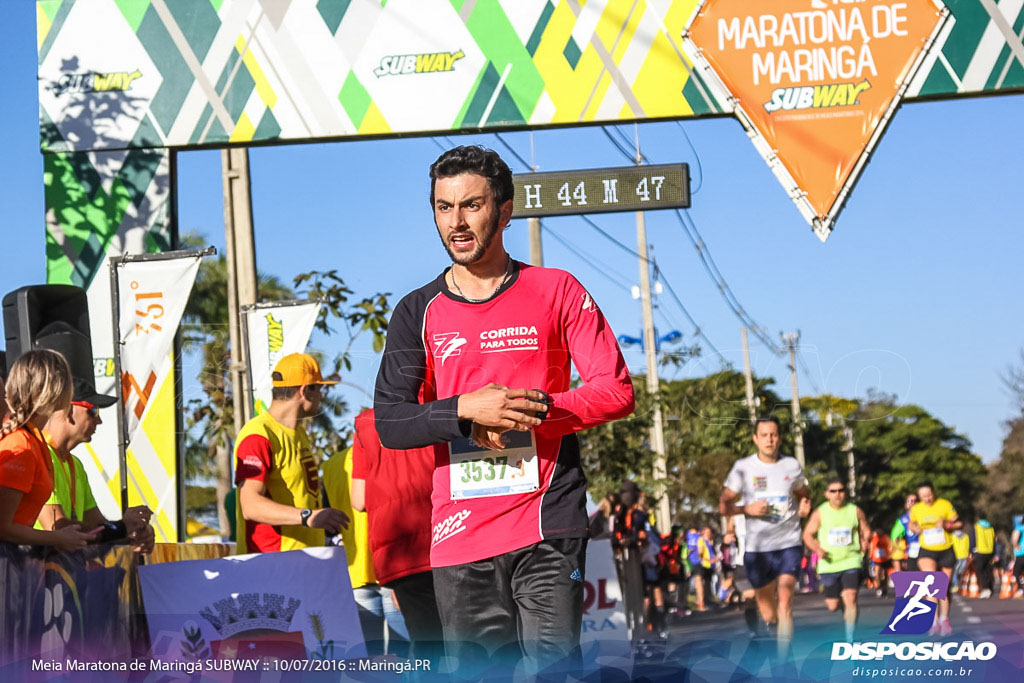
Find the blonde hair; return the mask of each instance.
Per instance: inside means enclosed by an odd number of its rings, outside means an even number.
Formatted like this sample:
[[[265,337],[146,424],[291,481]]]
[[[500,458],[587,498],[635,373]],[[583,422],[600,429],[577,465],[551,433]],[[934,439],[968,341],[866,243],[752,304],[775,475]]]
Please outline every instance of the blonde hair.
[[[6,436],[23,426],[36,416],[48,417],[59,410],[69,408],[73,390],[73,382],[69,366],[63,355],[52,350],[42,349],[27,352],[19,357],[10,368],[6,383],[6,399],[10,414],[0,428],[0,436]]]

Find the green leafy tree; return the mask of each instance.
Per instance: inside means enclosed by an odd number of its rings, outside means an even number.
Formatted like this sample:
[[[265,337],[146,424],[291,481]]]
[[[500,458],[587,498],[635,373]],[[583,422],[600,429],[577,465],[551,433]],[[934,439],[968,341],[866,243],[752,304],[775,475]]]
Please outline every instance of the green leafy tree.
[[[964,518],[972,518],[987,472],[979,457],[971,451],[971,441],[917,405],[897,405],[892,397],[877,394],[870,396],[851,416],[850,423],[854,431],[858,497],[871,525],[887,528],[902,511],[906,494],[915,490],[920,481],[931,480],[938,496],[948,498]]]
[[[217,509],[221,528],[226,529],[227,520],[223,507],[223,499],[231,485],[226,472],[219,471],[218,462],[227,462],[235,437],[233,400],[230,376],[230,338],[228,325],[227,276],[226,261],[223,256],[217,259],[204,259],[182,321],[183,337],[186,347],[199,348],[202,359],[198,375],[204,396],[189,402],[186,445],[186,478],[217,477]],[[351,369],[351,351],[354,340],[364,333],[372,334],[372,347],[378,352],[383,349],[389,312],[388,293],[379,293],[352,303],[350,290],[335,270],[325,272],[313,271],[295,276],[293,290],[274,276],[258,274],[258,298],[260,302],[302,298],[320,299],[323,305],[316,327],[326,334],[335,333],[330,321],[340,321],[344,328],[346,346],[330,360],[321,352],[310,350],[327,376],[337,377]],[[347,405],[339,393],[327,391],[324,396],[322,411],[311,419],[308,430],[315,459],[320,462],[347,447],[350,436],[349,430],[339,429],[338,420],[347,412]],[[204,241],[194,233],[183,240],[183,246],[200,246]]]
[[[865,402],[827,395],[802,400],[806,465],[812,502],[820,505],[828,476],[835,473],[846,475],[843,422],[853,429],[858,499],[873,525],[889,525],[901,509],[905,493],[925,479],[931,479],[939,495],[947,497],[967,516],[973,515],[975,502],[984,484],[986,470],[967,439],[916,405],[898,406],[892,397],[871,394]],[[663,408],[668,471],[666,486],[674,522],[687,524],[718,523],[717,504],[724,479],[735,461],[754,452],[743,374],[727,369],[704,377],[661,382],[659,395]],[[635,377],[637,409],[632,417],[580,433],[581,450],[592,496],[598,498],[617,488],[625,477],[636,480],[651,498],[656,488],[651,476],[654,458],[649,439],[652,403],[643,377]],[[783,454],[793,454],[792,420],[789,404],[774,393],[772,377],[755,380],[758,415],[774,415],[781,423]]]
[[[610,491],[618,491],[622,480],[635,479],[646,490],[651,490],[652,481],[650,475],[653,465],[653,459],[649,444],[649,431],[652,424],[650,395],[645,391],[643,378],[633,377],[633,384],[637,407],[633,414],[626,418],[579,433],[582,466],[588,479],[588,489],[597,501]]]
[[[665,384],[662,392],[666,409],[666,446],[668,453],[669,480],[667,489],[674,518],[692,524],[707,523],[718,519],[718,501],[725,478],[735,461],[750,454],[755,449],[751,439],[751,427],[746,399],[744,374],[731,370],[723,370],[705,377],[673,381]],[[783,422],[783,450],[791,453],[791,437],[785,417],[785,410],[775,393],[770,390],[771,380],[758,380],[755,384],[755,396],[761,406],[772,407]]]
[[[698,524],[718,520],[717,505],[724,480],[734,461],[753,452],[751,429],[745,396],[745,380],[743,374],[730,370],[724,370],[702,378],[666,381],[660,382],[660,397],[664,419],[667,469],[666,493],[674,522]],[[638,407],[631,417],[584,432],[580,435],[584,466],[592,497],[599,498],[612,489],[616,491],[626,477],[637,481],[653,503],[656,484],[652,477],[654,455],[649,444],[653,402],[643,376],[633,378]],[[756,382],[755,394],[761,406],[771,406],[783,425],[783,451],[792,452],[792,439],[788,429],[788,408],[770,388],[773,380],[761,379]]]
[[[1012,514],[1024,514],[1024,350],[1022,350],[1017,364],[1009,367],[1003,377],[1004,383],[1018,406],[1018,415],[1005,423],[1007,434],[1003,441],[999,459],[990,465],[979,507],[997,528],[1008,533],[1012,530]]]
[[[1016,402],[1021,413],[1024,417],[1024,347],[1019,352],[1019,357],[1017,363],[1009,366],[1003,376],[1003,380],[1004,384]]]
[[[304,298],[321,299],[322,307],[315,327],[327,335],[337,334],[330,322],[339,322],[343,327],[346,341],[343,349],[327,363],[321,354],[313,353],[323,368],[331,368],[328,375],[343,382],[344,373],[352,369],[351,352],[354,342],[365,333],[370,334],[373,352],[383,352],[390,309],[388,299],[390,293],[378,293],[350,303],[352,292],[335,270],[303,273],[295,277],[294,284]],[[329,392],[324,396],[323,411],[313,418],[309,434],[315,459],[320,463],[345,449],[351,441],[351,429],[340,429],[337,421],[347,412],[347,405],[336,392]]]
[[[979,502],[979,510],[999,529],[1008,532],[1012,530],[1012,514],[1024,514],[1024,415],[1007,422],[1008,433],[1003,441],[1000,458],[989,466],[982,495]]]
[[[185,471],[186,481],[215,478],[218,522],[221,529],[227,529],[228,522],[222,501],[231,487],[229,471],[224,467],[229,460],[235,434],[232,390],[230,378],[230,335],[228,323],[227,278],[226,258],[222,255],[217,258],[203,258],[181,324],[184,351],[199,350],[201,359],[197,375],[203,396],[189,401],[186,407]],[[257,274],[258,297],[266,302],[294,298],[293,291],[273,276]],[[182,241],[185,249],[200,246],[206,242],[196,235],[189,235]]]
[[[204,259],[197,274],[194,287],[182,319],[183,344],[186,351],[198,349],[201,354],[201,365],[197,375],[204,397],[190,400],[189,405],[189,435],[186,441],[186,477],[192,479],[216,475],[213,455],[218,448],[229,446],[233,438],[233,407],[230,383],[230,346],[229,342],[226,261],[224,256]],[[266,301],[286,300],[294,297],[293,291],[275,277],[258,274],[258,290],[260,299]]]
[[[826,394],[812,397],[801,397],[800,402],[804,423],[804,436],[806,471],[812,503],[816,505],[825,501],[824,489],[830,476],[838,476],[845,482],[848,478],[848,468],[844,428],[848,428],[848,420],[861,404],[856,400]],[[856,497],[851,498],[852,502],[861,503],[861,492],[858,488]]]

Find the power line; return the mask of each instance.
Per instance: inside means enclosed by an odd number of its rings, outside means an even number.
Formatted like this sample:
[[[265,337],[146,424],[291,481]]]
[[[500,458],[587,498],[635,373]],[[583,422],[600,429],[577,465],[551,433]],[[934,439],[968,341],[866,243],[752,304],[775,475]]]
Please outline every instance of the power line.
[[[675,209],[676,216],[690,240],[697,250],[705,269],[722,295],[728,306],[744,325],[751,329],[756,337],[775,354],[782,354],[782,349],[775,344],[760,325],[747,313],[725,281],[690,216],[686,213],[686,217],[690,222],[690,226],[687,225],[680,210]],[[639,254],[632,250],[598,227],[595,223],[585,216],[581,216],[585,221],[618,246],[639,258]],[[604,133],[623,156],[635,161],[623,144],[610,133],[607,126],[602,126]],[[620,136],[623,134],[616,129]],[[701,183],[703,177],[701,172]]]
[[[606,265],[595,259],[586,255],[552,230],[549,226],[542,222],[541,227],[564,246],[614,284],[622,289],[631,292],[631,287],[622,284],[611,277],[610,273],[615,272]],[[708,347],[723,361],[728,363],[728,361],[703,332],[700,326],[692,317],[658,267],[656,262],[651,261],[657,275],[657,277],[665,286],[687,320],[694,329],[694,334],[705,342]],[[631,251],[598,227],[594,225],[600,232],[617,243],[628,251]],[[659,306],[658,310],[670,325],[674,325],[667,317],[663,310]]]
[[[656,273],[661,275],[660,279],[671,296],[684,315],[694,328],[696,335],[703,340],[720,359],[726,363],[729,362],[724,356],[703,332],[699,324],[693,318],[682,302],[669,282],[664,276],[656,262],[654,264]]]
[[[533,170],[531,164],[527,163],[525,159],[517,153],[505,139],[498,133],[493,134],[503,146],[529,171]]]
[[[680,225],[697,251],[705,270],[716,286],[729,307],[740,321],[768,348],[777,355],[782,353],[782,349],[778,347],[764,329],[750,316],[731,290],[714,261],[692,218],[687,214],[677,209],[674,212]]]
[[[541,221],[541,228],[545,231],[572,253],[596,270],[604,277],[621,289],[630,292],[631,288],[629,281],[627,280],[623,283],[624,278],[620,275],[618,280],[611,275],[617,271],[595,258],[588,256],[577,247],[557,233],[545,223]]]
[[[813,378],[813,376],[805,362],[801,354],[802,348],[804,347],[798,347],[796,355],[797,360],[807,379],[817,395],[822,395],[822,391]]]
[[[683,134],[693,154],[697,167],[699,178],[697,188],[691,190],[691,195],[696,194],[701,189],[703,182],[703,174],[701,160],[691,140],[680,121],[677,120],[676,123],[680,130]]]
[[[668,280],[653,259],[646,259],[655,269],[661,280],[680,309],[695,330],[695,334],[705,341],[715,354],[724,361],[729,362],[704,334],[700,326],[693,318],[673,289]],[[611,242],[634,257],[641,259],[645,258],[624,244],[599,226],[586,215],[580,215],[580,218]]]
[[[686,219],[690,221],[689,227],[684,219],[684,213],[676,208],[675,213],[681,225],[697,251],[706,271],[719,290],[727,304],[740,321],[750,329],[758,339],[774,353],[778,354],[783,351],[774,343],[761,326],[757,324],[747,312],[729,287],[714,261],[695,224],[689,214],[685,214]],[[629,249],[599,228],[591,220],[584,218],[589,224],[622,248],[639,257],[638,253]],[[628,152],[605,130],[607,136],[624,155],[628,157]]]
[[[689,349],[684,349],[680,351],[666,350],[662,349],[661,353],[662,357],[678,357],[700,355],[698,354],[688,354]],[[668,326],[669,331],[671,331],[675,328],[674,324],[665,313],[663,308],[659,306],[654,308],[662,319]],[[676,373],[681,368],[681,364],[675,367]]]
[[[599,226],[585,214],[579,214],[581,219],[607,239],[626,252],[639,259],[650,261],[642,256],[636,251],[632,249],[617,239]]]
[[[630,140],[622,130],[617,126],[612,126],[612,130],[618,135],[624,146],[627,150],[632,147],[635,151],[632,158],[634,164],[636,161],[636,156],[639,155],[641,162],[647,161],[646,156],[639,150],[635,148],[639,148],[638,136],[638,132],[635,140]]]
[[[609,131],[608,126],[602,126],[602,131],[623,156],[632,163],[636,163],[636,156],[629,151],[628,146],[623,146]]]

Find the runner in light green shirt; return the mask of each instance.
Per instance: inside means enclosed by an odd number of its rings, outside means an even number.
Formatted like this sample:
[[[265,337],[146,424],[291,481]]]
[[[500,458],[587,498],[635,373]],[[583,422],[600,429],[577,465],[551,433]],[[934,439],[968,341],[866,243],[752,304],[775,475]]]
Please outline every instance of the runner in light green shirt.
[[[803,533],[804,544],[819,556],[818,573],[823,585],[826,605],[830,611],[836,611],[842,598],[847,641],[852,642],[858,614],[857,597],[861,581],[860,573],[870,540],[870,528],[863,512],[857,505],[847,502],[846,487],[840,478],[836,477],[830,480],[826,488],[827,501],[812,512]]]

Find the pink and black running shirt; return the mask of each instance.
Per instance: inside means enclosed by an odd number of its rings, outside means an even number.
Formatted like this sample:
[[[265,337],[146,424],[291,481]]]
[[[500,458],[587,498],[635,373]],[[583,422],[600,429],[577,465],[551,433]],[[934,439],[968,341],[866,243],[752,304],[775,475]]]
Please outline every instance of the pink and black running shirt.
[[[628,416],[635,405],[629,372],[610,326],[588,293],[568,272],[515,263],[511,279],[490,300],[474,304],[449,292],[442,273],[436,280],[408,294],[399,302],[390,321],[385,352],[377,377],[375,399],[376,424],[383,446],[402,450],[435,444],[435,468],[433,477],[431,565],[437,567],[469,563],[522,548],[544,539],[587,537],[588,521],[585,510],[586,486],[575,432]],[[539,489],[531,492],[452,500],[448,443],[471,435],[471,422],[457,419],[457,397],[493,382],[512,388],[543,389],[552,399],[546,420],[534,429],[539,467]],[[570,390],[571,363],[584,383]]]

